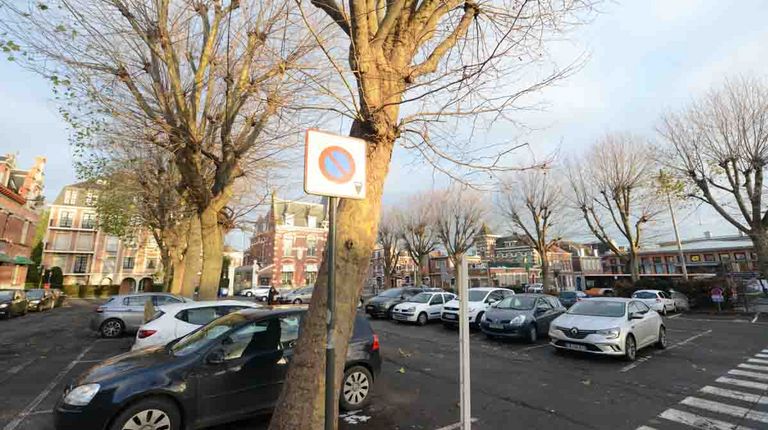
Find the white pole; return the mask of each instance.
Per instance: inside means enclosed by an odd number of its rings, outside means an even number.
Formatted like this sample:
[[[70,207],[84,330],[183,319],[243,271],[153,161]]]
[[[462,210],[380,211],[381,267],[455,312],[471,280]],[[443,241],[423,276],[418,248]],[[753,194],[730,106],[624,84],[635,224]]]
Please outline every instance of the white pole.
[[[459,310],[460,352],[460,396],[461,430],[469,430],[471,427],[471,392],[470,369],[470,354],[468,308],[468,267],[466,256],[462,255],[460,261],[457,279],[459,288],[458,290],[460,299]]]

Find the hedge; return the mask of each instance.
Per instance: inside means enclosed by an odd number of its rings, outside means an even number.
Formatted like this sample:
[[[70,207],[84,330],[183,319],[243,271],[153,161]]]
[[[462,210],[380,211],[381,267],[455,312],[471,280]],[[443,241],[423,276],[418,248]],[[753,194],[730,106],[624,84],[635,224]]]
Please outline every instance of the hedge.
[[[721,308],[726,309],[733,307],[732,295],[730,285],[737,289],[736,284],[730,284],[726,278],[718,277],[694,279],[686,281],[683,280],[673,281],[662,279],[642,279],[635,283],[627,280],[620,280],[615,284],[614,289],[617,297],[630,297],[635,291],[645,289],[660,290],[669,293],[671,289],[688,296],[690,307],[703,307],[716,308],[717,306],[711,299],[711,290],[717,286],[723,290],[724,301],[721,305]]]
[[[69,297],[88,298],[105,298],[110,296],[119,294],[120,285],[65,285],[62,289]]]

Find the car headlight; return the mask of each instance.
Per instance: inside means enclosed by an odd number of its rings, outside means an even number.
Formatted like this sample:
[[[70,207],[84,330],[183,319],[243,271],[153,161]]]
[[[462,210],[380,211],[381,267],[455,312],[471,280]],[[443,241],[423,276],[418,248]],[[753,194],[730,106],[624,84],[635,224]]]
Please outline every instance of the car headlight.
[[[404,310],[406,312],[414,312],[415,310],[415,306],[411,306],[411,307],[404,308],[401,310]]]
[[[98,392],[100,389],[100,384],[87,384],[76,387],[67,394],[64,399],[64,403],[75,406],[84,406],[88,405]]]
[[[520,325],[524,323],[526,318],[525,317],[524,315],[519,315],[510,320],[510,325]]]
[[[9,307],[8,306],[8,304],[6,303],[2,303],[4,304],[0,304],[0,309],[5,308]]]
[[[601,335],[608,339],[615,339],[619,337],[620,333],[620,328],[616,327],[614,328],[607,329],[601,330],[597,330],[596,333],[597,334]]]
[[[38,304],[39,302],[39,300],[33,300],[28,303],[35,305],[33,304]]]

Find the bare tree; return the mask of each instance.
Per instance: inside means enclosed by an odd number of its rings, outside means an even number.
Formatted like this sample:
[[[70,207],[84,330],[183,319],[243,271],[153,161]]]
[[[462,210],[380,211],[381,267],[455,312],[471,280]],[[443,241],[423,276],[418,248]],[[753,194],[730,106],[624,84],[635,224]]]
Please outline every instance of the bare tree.
[[[473,135],[500,124],[514,122],[512,115],[521,105],[523,96],[539,90],[569,74],[574,68],[552,68],[551,73],[526,73],[526,67],[545,59],[543,48],[547,40],[583,19],[591,10],[590,0],[477,2],[473,0],[432,1],[424,0],[361,1],[310,0],[311,4],[327,16],[326,27],[308,25],[328,60],[328,67],[338,74],[327,94],[335,109],[351,121],[350,135],[368,141],[365,201],[342,200],[338,209],[338,244],[335,272],[337,280],[336,315],[333,337],[338,359],[335,364],[337,375],[343,375],[345,355],[354,320],[354,314],[377,235],[383,189],[396,140],[422,158],[429,167],[463,182],[479,181],[471,172],[484,172],[484,178],[521,167],[511,162],[511,154],[523,144],[514,142],[482,142]],[[322,426],[324,413],[323,351],[316,347],[327,342],[325,265],[322,268],[283,391],[270,425],[271,430],[315,429]],[[327,45],[320,36],[335,41],[336,45]],[[304,4],[297,1],[298,9],[306,15]]]
[[[562,183],[556,172],[540,169],[514,173],[502,182],[498,196],[498,208],[514,229],[522,231],[540,257],[541,265],[542,281],[545,289],[552,290],[552,276],[550,264],[549,253],[562,238],[566,227],[564,223],[565,199]]]
[[[423,271],[428,268],[428,258],[430,253],[435,250],[439,242],[438,232],[436,226],[436,204],[439,196],[431,192],[424,192],[409,198],[404,206],[397,214],[397,219],[404,248],[417,267],[413,282],[417,286],[422,285]]]
[[[297,74],[303,58],[315,46],[301,26],[294,25],[294,16],[285,1],[273,0],[251,2],[211,0],[188,2],[125,0],[62,0],[59,7],[49,7],[43,3],[29,1],[25,6],[15,1],[0,0],[0,28],[5,34],[3,43],[24,52],[18,58],[19,62],[51,79],[71,104],[63,106],[65,116],[75,128],[75,136],[87,143],[94,129],[104,133],[111,129],[131,128],[144,135],[134,144],[155,146],[166,151],[177,168],[189,202],[195,208],[198,219],[192,223],[190,238],[202,237],[202,256],[201,297],[215,297],[222,265],[223,235],[220,214],[233,196],[236,181],[251,171],[243,164],[252,159],[262,159],[281,151],[300,114],[289,109],[295,94],[302,94],[307,71]]]
[[[456,268],[460,267],[462,258],[474,245],[474,238],[483,230],[486,213],[486,203],[478,192],[466,189],[458,184],[454,185],[441,192],[435,202],[435,215],[437,235]]]
[[[581,213],[591,233],[623,262],[628,266],[633,281],[639,280],[638,252],[644,237],[644,227],[661,213],[660,199],[654,181],[658,171],[652,148],[646,141],[634,135],[623,133],[621,134],[609,134],[597,141],[585,155],[568,165],[568,174],[576,207]],[[627,244],[623,247],[616,239]]]
[[[713,207],[725,220],[752,239],[758,259],[759,269],[763,276],[768,276],[768,210],[766,206],[764,177],[768,159],[768,87],[763,79],[742,78],[727,81],[719,89],[714,89],[681,112],[664,115],[659,131],[668,144],[664,163],[693,187],[688,196]]]
[[[382,211],[381,219],[378,228],[378,241],[381,246],[383,251],[384,269],[384,289],[391,288],[393,277],[395,273],[400,254],[402,250],[401,229],[396,209],[389,208]]]

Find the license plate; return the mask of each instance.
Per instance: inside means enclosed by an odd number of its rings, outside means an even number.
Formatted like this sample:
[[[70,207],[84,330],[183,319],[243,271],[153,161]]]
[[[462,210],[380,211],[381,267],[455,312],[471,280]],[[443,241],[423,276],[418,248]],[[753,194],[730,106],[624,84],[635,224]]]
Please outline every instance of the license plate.
[[[443,317],[444,319],[455,320],[457,319],[457,316],[454,314],[444,314]]]
[[[496,329],[503,329],[503,324],[496,323],[492,323],[488,325],[491,327],[489,328]]]
[[[587,347],[585,345],[572,343],[566,343],[566,345],[565,346],[570,349],[576,350],[583,351],[587,350]]]

